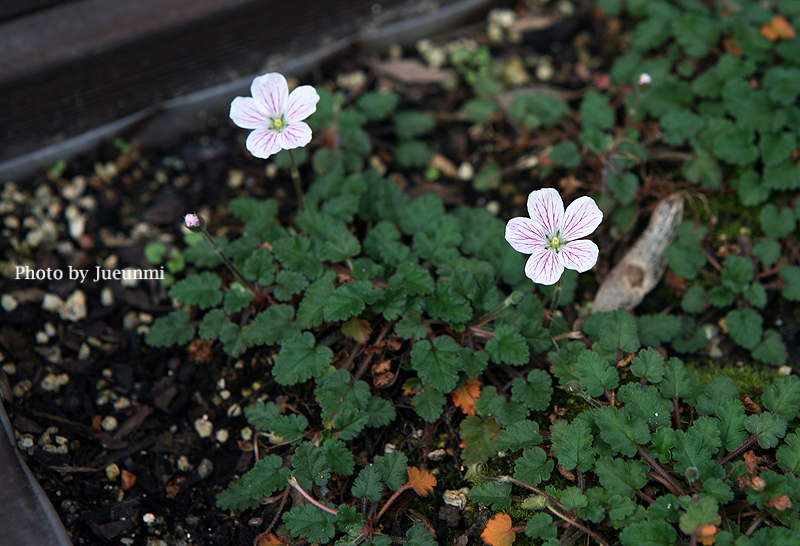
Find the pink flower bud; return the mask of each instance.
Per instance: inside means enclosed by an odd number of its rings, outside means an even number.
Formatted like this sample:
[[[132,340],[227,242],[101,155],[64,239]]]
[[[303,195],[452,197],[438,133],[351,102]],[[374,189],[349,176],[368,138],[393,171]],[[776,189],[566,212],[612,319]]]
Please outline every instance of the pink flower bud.
[[[638,83],[640,86],[649,85],[652,81],[652,79],[650,75],[646,73],[643,73],[639,75]]]
[[[201,228],[201,222],[199,218],[196,214],[190,213],[185,215],[184,221],[187,228],[192,229]]]

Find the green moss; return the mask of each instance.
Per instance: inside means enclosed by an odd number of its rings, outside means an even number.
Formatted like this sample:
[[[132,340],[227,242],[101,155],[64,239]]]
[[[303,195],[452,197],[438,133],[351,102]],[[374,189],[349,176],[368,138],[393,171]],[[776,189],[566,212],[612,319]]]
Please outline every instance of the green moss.
[[[756,390],[772,383],[778,373],[772,368],[754,361],[745,361],[741,367],[724,361],[696,358],[686,358],[684,361],[687,367],[695,372],[704,383],[708,384],[714,378],[720,375],[724,375],[732,379],[743,395],[749,395],[755,402],[760,396]]]

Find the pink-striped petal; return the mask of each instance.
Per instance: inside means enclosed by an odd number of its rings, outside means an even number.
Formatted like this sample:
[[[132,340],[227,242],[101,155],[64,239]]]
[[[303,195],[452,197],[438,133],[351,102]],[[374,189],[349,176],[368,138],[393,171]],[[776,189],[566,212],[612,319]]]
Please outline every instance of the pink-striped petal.
[[[245,129],[254,129],[266,127],[269,123],[269,119],[257,106],[254,100],[250,97],[237,97],[232,101],[229,115],[232,121],[238,126]]]
[[[311,141],[312,136],[312,132],[309,126],[305,122],[299,121],[301,122],[295,122],[289,125],[282,131],[278,135],[278,142],[281,148],[286,149],[292,149],[305,146]]]
[[[259,108],[263,112],[271,118],[277,118],[284,114],[288,100],[288,85],[284,76],[278,73],[269,73],[255,78],[251,85],[251,93]]]
[[[286,122],[290,124],[303,120],[316,111],[317,102],[321,99],[314,87],[307,85],[296,87],[289,95],[285,115]]]
[[[278,135],[274,131],[263,129],[257,129],[250,133],[246,141],[246,147],[252,155],[258,158],[265,159],[279,151],[281,147],[278,141]]]
[[[530,193],[527,202],[529,214],[533,222],[540,226],[545,235],[554,235],[561,226],[564,218],[564,211],[563,202],[557,190],[550,188],[537,190]]]
[[[573,241],[587,236],[595,231],[602,221],[603,215],[593,199],[587,196],[583,196],[575,200],[567,207],[562,228],[562,235],[566,241]]]
[[[536,283],[546,285],[551,285],[556,283],[561,277],[564,271],[564,267],[555,252],[545,247],[539,247],[529,258],[525,267],[525,274]]]
[[[599,255],[599,250],[596,244],[588,240],[580,240],[576,241],[572,241],[561,247],[558,254],[559,262],[566,268],[578,271],[580,273],[590,270],[596,263]]]
[[[533,254],[537,249],[542,247],[545,243],[545,237],[539,225],[528,218],[518,217],[510,220],[506,226],[505,237],[509,244],[517,251],[527,254]]]

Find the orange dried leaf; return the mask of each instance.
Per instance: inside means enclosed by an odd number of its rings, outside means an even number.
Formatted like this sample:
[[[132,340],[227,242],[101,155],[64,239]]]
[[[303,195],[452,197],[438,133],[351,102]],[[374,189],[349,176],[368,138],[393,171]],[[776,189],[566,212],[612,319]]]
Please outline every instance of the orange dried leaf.
[[[476,403],[481,394],[481,385],[478,378],[470,378],[462,387],[453,392],[453,400],[455,405],[460,408],[463,413],[467,415],[475,415]]]
[[[436,477],[431,473],[426,470],[421,470],[415,467],[408,467],[409,483],[419,496],[426,496],[431,492],[432,492],[437,483]]]
[[[743,458],[747,467],[747,469],[750,474],[754,474],[758,467],[758,463],[760,462],[760,457],[757,456],[754,451],[751,450],[744,453]]]
[[[265,533],[258,536],[255,543],[255,546],[277,546],[285,544],[281,538],[272,533]]]
[[[516,537],[516,533],[512,528],[512,519],[506,514],[497,514],[488,522],[486,527],[480,536],[485,542],[491,546],[510,546],[514,541]]]
[[[786,494],[782,494],[768,501],[763,503],[764,506],[769,506],[781,511],[792,507],[793,505],[788,495]]]
[[[136,475],[126,470],[122,470],[121,475],[121,488],[125,491],[129,490],[136,483],[137,479]]]
[[[761,27],[761,34],[770,41],[777,41],[781,39],[790,40],[796,38],[796,31],[788,21],[783,16],[775,16],[769,23],[765,24]]]
[[[708,526],[703,526],[698,529],[697,534],[699,541],[706,546],[712,546],[715,542],[715,535],[719,528],[715,525],[706,525]]]

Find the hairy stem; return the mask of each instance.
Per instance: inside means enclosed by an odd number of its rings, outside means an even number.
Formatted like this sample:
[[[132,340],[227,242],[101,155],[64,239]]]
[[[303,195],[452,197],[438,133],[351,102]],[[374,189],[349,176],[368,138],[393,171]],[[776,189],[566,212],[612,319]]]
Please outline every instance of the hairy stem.
[[[296,490],[307,500],[312,504],[320,509],[333,515],[337,515],[337,511],[322,504],[309,495],[299,484],[292,474],[288,479],[288,483]]]
[[[205,239],[238,281],[254,296],[258,296],[254,287],[235,266],[224,253],[222,249],[217,242],[213,240],[213,239],[204,226],[203,225],[201,232]]]
[[[751,446],[758,438],[758,434],[753,434],[744,444],[735,450],[730,453],[718,462],[719,465],[723,465],[737,457],[743,452]]]
[[[303,196],[302,187],[300,176],[295,160],[293,156],[292,150],[287,150],[290,159],[291,165],[291,176],[294,184],[298,202],[299,207],[300,211],[305,209]]]
[[[656,473],[660,476],[676,491],[680,492],[679,496],[686,495],[686,493],[681,486],[676,483],[672,478],[670,474],[663,469],[647,452],[643,447],[637,444],[637,450],[642,457],[649,463]]]
[[[569,518],[565,515],[552,508],[548,502],[545,507],[558,517],[570,524],[579,529],[585,533],[590,536],[602,546],[609,546],[609,544],[601,537],[596,533],[590,529],[584,526],[580,523]]]
[[[562,287],[562,282],[560,278],[554,288],[554,292],[549,314],[545,319],[544,328],[549,330],[550,326],[554,320],[555,314],[558,304]]]

